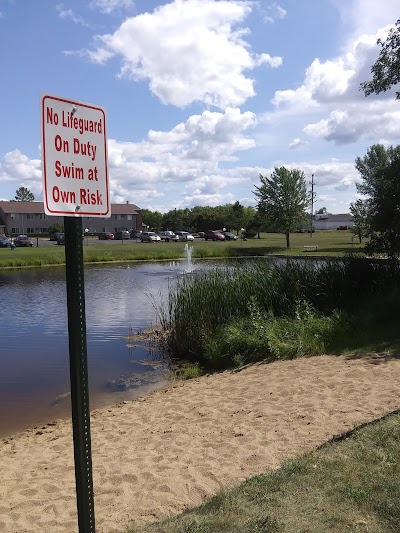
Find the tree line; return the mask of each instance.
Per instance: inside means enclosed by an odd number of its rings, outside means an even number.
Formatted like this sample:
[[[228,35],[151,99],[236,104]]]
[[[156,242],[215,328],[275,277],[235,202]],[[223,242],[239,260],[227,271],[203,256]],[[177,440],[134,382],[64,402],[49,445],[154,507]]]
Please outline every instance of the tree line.
[[[245,228],[248,236],[254,236],[262,229],[258,221],[258,217],[255,208],[242,206],[238,200],[235,203],[222,205],[214,207],[204,206],[196,206],[192,208],[177,209],[173,209],[163,213],[146,209],[142,209],[142,215],[143,223],[152,230],[184,230],[193,232],[197,232],[212,229],[221,229],[225,228],[230,231],[239,232],[240,228]]]

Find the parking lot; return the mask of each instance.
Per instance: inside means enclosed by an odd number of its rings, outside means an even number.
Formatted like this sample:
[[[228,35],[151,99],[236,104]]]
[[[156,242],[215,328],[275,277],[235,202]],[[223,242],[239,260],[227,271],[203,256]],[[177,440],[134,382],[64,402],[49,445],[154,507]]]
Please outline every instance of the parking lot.
[[[141,243],[140,238],[130,239],[122,239],[100,240],[96,237],[89,236],[83,238],[83,246],[102,245],[120,245],[122,244],[127,246],[139,244],[141,245],[152,244],[150,243]],[[34,244],[34,247],[37,246],[41,247],[46,246],[59,246],[56,241],[50,241],[48,237],[30,237]],[[194,241],[204,240],[197,237]],[[173,246],[174,242],[170,242],[171,246]]]
[[[84,237],[83,242],[84,246],[97,245],[102,245],[106,244],[107,245],[119,244],[129,245],[133,244],[140,243],[139,239],[119,240],[113,239],[115,240],[99,240],[98,237],[93,237]],[[41,237],[37,238],[32,236],[31,239],[35,246],[43,247],[44,246],[59,246],[56,241],[50,241],[48,237]]]

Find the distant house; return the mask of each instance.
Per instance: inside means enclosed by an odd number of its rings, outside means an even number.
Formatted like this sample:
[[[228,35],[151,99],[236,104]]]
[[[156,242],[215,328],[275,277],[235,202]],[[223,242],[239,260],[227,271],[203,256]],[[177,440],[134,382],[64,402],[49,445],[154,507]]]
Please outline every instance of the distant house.
[[[354,224],[353,217],[349,214],[331,214],[327,213],[325,214],[318,214],[314,215],[313,220],[313,227],[317,230],[337,229],[339,227],[343,228],[344,227],[351,228]]]
[[[49,216],[44,213],[44,206],[43,202],[36,202],[0,201],[0,233],[4,233],[11,236],[21,234],[25,234],[33,236],[48,235],[48,228],[56,223],[63,224],[63,217]],[[142,215],[141,210],[137,205],[125,203],[127,204],[111,204],[111,218],[101,218],[83,217],[83,228],[88,229],[90,233],[111,232],[115,232],[123,230],[141,229],[142,223]]]

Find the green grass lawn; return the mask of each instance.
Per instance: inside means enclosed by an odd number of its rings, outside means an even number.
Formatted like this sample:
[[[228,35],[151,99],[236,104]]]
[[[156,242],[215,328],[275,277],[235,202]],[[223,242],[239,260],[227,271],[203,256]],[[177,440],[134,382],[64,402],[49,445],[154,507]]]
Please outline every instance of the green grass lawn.
[[[248,256],[261,256],[271,254],[295,255],[340,256],[362,249],[353,237],[350,231],[317,231],[313,234],[301,234],[295,233],[291,235],[291,247],[287,250],[284,234],[261,234],[261,239],[255,238],[244,241],[210,242],[199,239],[190,244],[193,248],[193,258],[231,257]],[[96,240],[83,241],[85,262],[157,260],[177,259],[183,257],[184,249],[184,243],[139,243],[125,240],[123,244],[117,243],[106,243],[98,244]],[[0,267],[39,266],[61,264],[65,263],[65,250],[63,246],[53,245],[45,246],[43,241],[39,238],[39,246],[30,248],[0,249]],[[303,252],[303,245],[318,245],[317,252]]]
[[[351,436],[339,442],[327,443],[316,451],[287,462],[280,469],[250,478],[233,490],[220,493],[201,506],[163,522],[141,527],[128,527],[128,533],[343,533],[394,533],[400,531],[400,417],[398,413],[389,416],[374,424],[355,430]]]

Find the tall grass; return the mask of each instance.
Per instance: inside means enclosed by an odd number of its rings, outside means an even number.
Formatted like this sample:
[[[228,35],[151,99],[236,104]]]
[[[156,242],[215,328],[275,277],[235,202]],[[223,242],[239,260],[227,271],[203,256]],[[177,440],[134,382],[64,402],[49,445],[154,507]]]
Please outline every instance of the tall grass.
[[[315,262],[305,262],[292,259],[280,263],[258,260],[235,267],[227,267],[204,272],[197,276],[184,278],[169,295],[168,305],[161,312],[161,322],[166,333],[167,347],[176,356],[194,359],[208,366],[220,368],[262,358],[292,357],[309,353],[320,353],[335,344],[346,333],[351,336],[351,328],[358,322],[348,318],[356,315],[362,302],[364,322],[368,316],[371,298],[380,299],[389,292],[396,295],[400,285],[400,269],[398,263],[387,261],[374,261],[361,258],[348,258],[340,261],[330,260]],[[397,295],[390,307],[396,309],[398,299]]]

